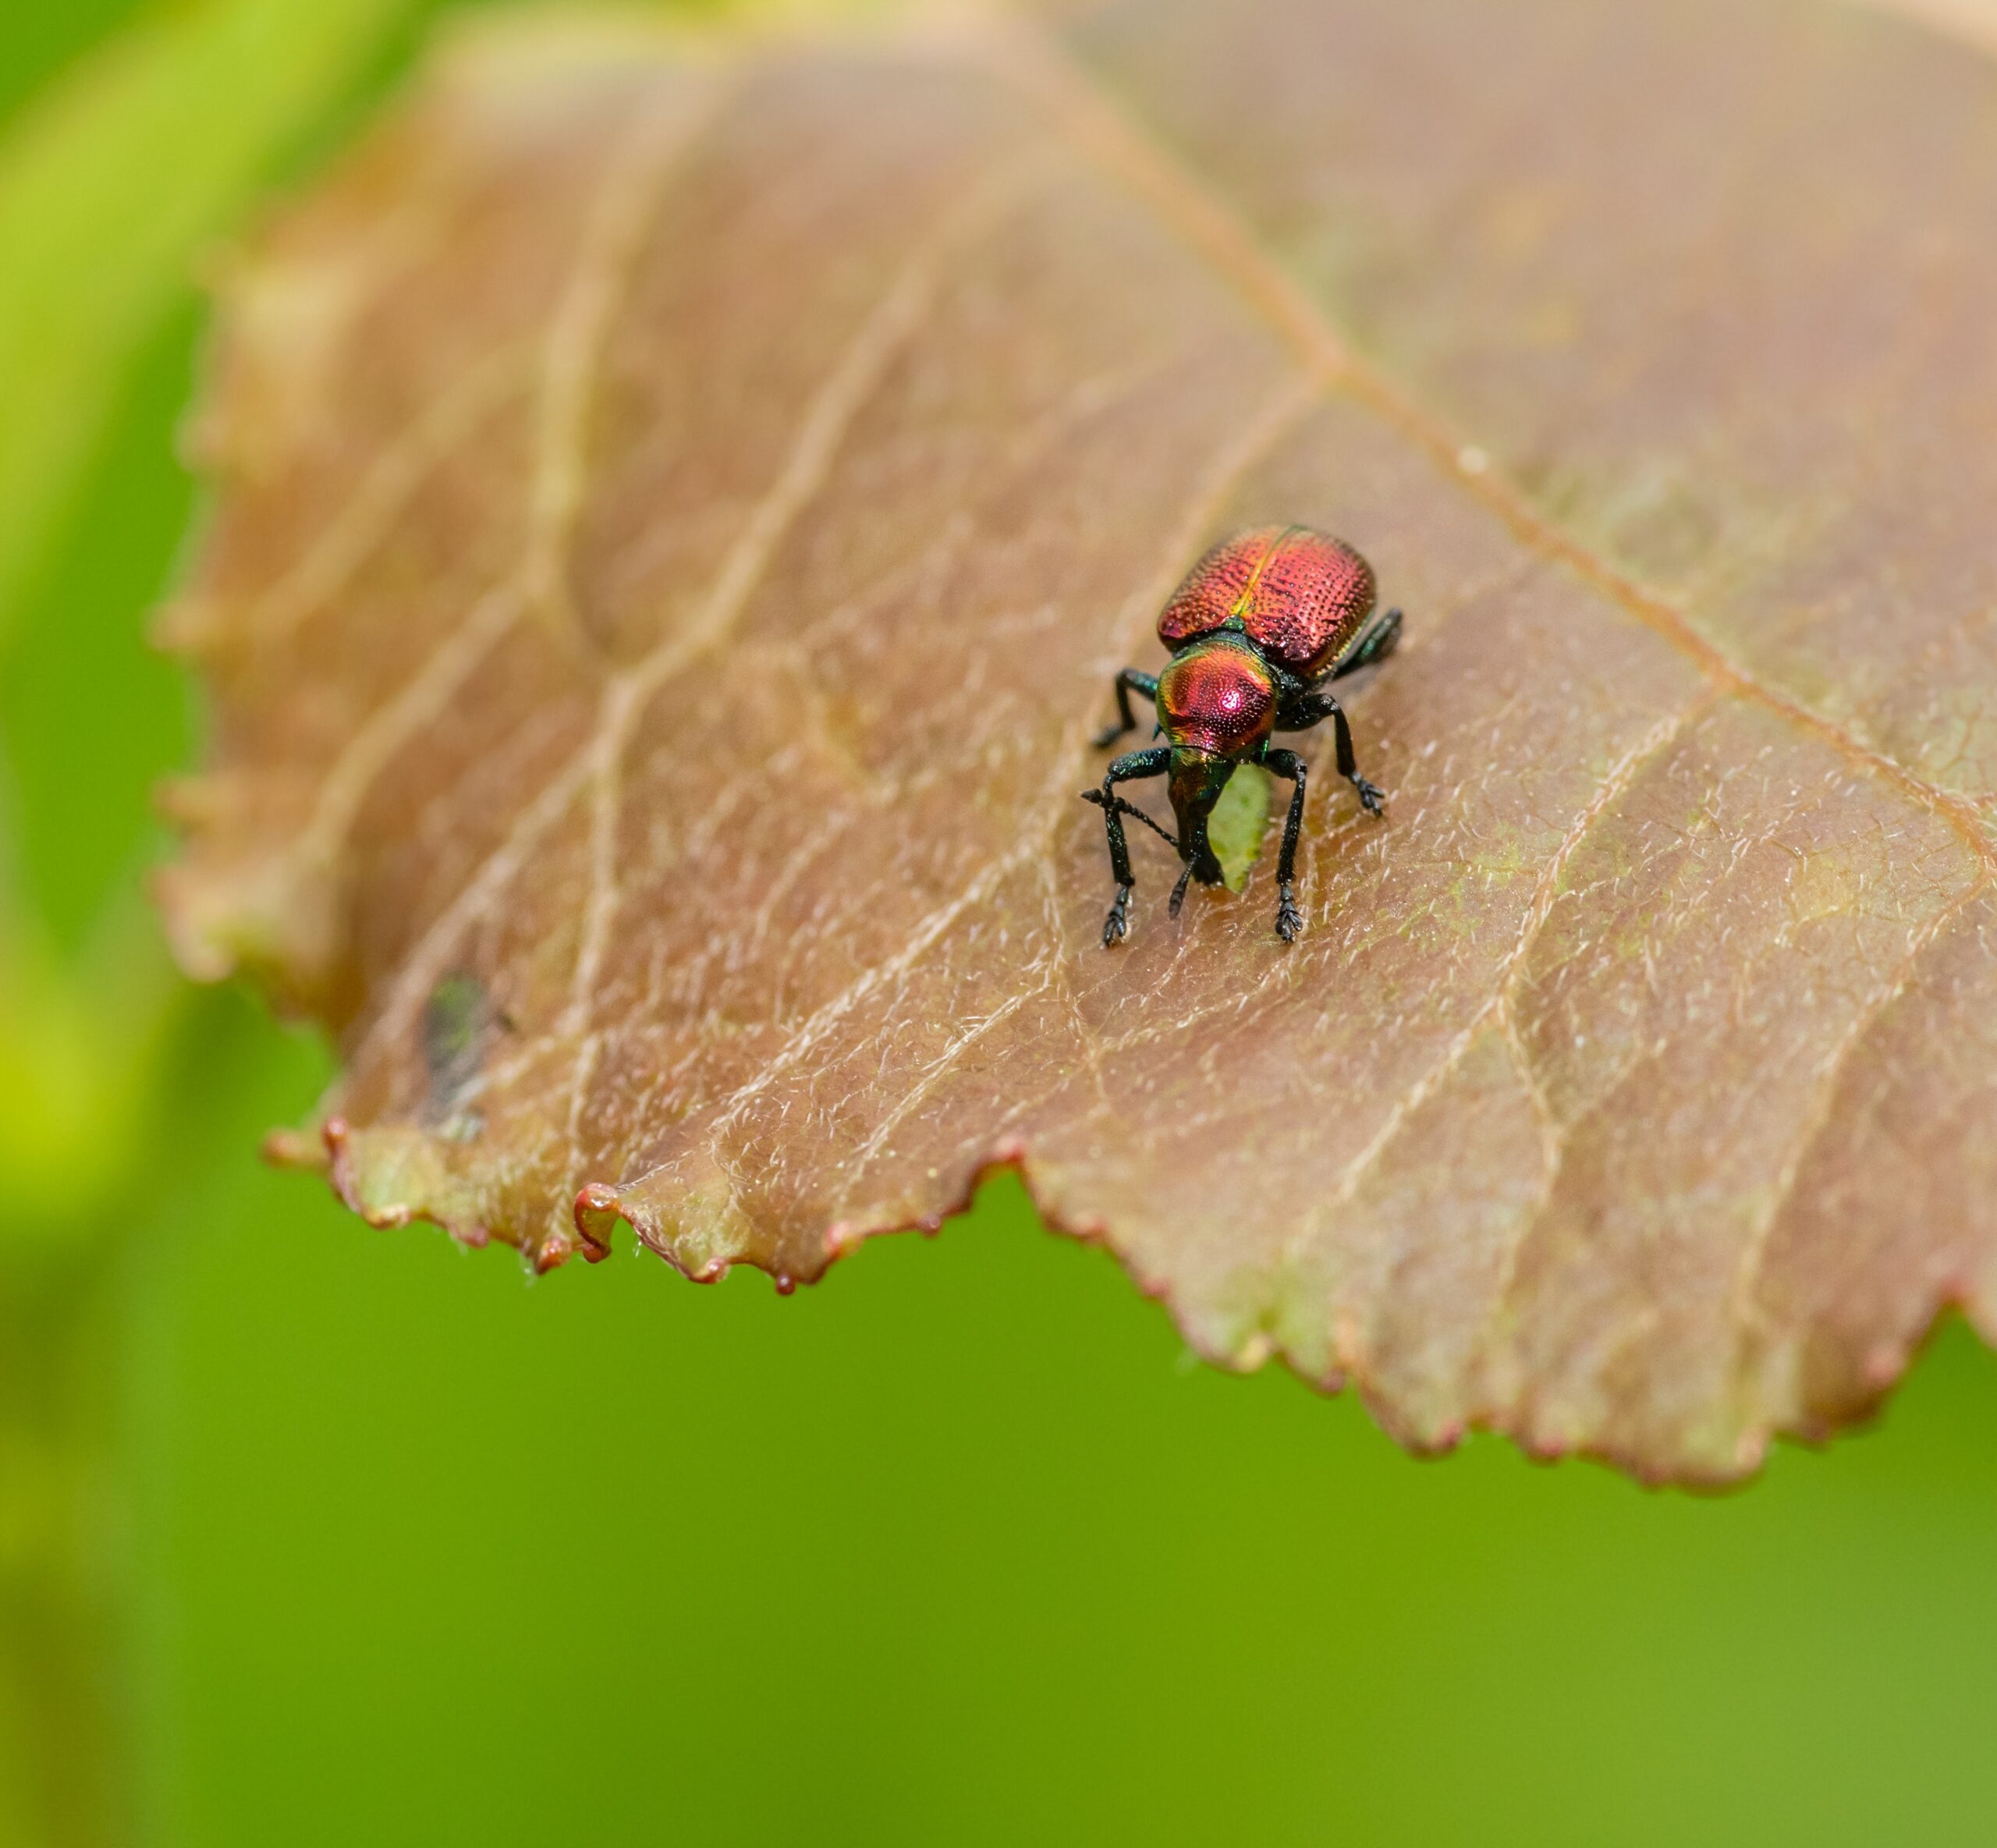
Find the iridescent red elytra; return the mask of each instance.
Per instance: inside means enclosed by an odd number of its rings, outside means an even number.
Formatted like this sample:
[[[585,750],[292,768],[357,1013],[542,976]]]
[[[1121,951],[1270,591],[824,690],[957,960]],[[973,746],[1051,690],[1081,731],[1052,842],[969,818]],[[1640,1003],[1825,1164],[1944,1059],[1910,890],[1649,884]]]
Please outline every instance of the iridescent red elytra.
[[[1279,857],[1277,934],[1289,942],[1303,929],[1293,894],[1294,861],[1306,793],[1307,767],[1293,752],[1271,745],[1274,732],[1308,729],[1328,717],[1334,722],[1336,763],[1369,814],[1382,815],[1384,794],[1357,771],[1348,720],[1329,690],[1330,683],[1387,657],[1399,641],[1403,613],[1393,608],[1367,625],[1376,591],[1371,567],[1343,541],[1304,527],[1256,528],[1215,546],[1194,566],[1161,612],[1157,632],[1173,656],[1160,676],[1124,668],[1114,681],[1121,721],[1094,740],[1103,749],[1137,727],[1130,693],[1155,698],[1162,745],[1120,755],[1110,764],[1100,789],[1083,793],[1104,810],[1116,896],[1104,924],[1105,947],[1126,936],[1133,879],[1123,822],[1126,814],[1144,822],[1175,846],[1184,864],[1169,907],[1177,916],[1190,880],[1218,883],[1222,872],[1208,840],[1208,817],[1230,776],[1244,762],[1259,764],[1293,784]],[[1117,783],[1165,775],[1179,827],[1176,837],[1115,792]]]

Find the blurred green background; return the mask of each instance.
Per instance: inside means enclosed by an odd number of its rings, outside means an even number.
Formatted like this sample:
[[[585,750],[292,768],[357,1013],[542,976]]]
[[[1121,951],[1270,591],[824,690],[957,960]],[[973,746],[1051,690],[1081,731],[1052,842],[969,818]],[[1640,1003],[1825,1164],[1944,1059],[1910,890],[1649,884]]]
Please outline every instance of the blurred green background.
[[[416,0],[13,0],[0,15],[0,1842],[203,1844],[1339,1840],[1376,1843],[1973,1843],[1997,1827],[1997,1362],[1959,1326],[1942,1333],[1878,1429],[1819,1454],[1784,1449],[1757,1485],[1720,1499],[1647,1492],[1589,1465],[1538,1468],[1492,1439],[1436,1464],[1403,1458],[1350,1401],[1324,1402],[1279,1374],[1239,1380],[1200,1368],[1105,1257],[1046,1236],[1007,1186],[936,1240],[885,1240],[787,1302],[752,1272],[704,1292],[636,1256],[531,1282],[505,1253],[465,1256],[429,1229],[370,1233],[310,1183],[257,1165],[260,1132],[308,1109],[328,1062],[237,991],[192,994],[168,975],[140,883],[164,845],[145,793],[196,749],[196,704],[141,638],[197,503],[171,449],[200,344],[199,254],[336,143],[406,66],[441,7]]]

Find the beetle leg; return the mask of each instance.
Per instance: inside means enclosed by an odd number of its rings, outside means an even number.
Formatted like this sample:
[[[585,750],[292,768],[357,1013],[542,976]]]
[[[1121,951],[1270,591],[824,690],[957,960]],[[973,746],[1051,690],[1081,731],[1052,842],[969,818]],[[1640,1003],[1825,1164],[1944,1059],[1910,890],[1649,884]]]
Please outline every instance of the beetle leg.
[[[1286,698],[1279,706],[1274,729],[1290,732],[1312,729],[1339,710],[1339,702],[1328,690],[1329,676],[1325,679],[1301,688]]]
[[[1101,732],[1093,740],[1094,748],[1106,749],[1126,733],[1138,728],[1140,722],[1132,713],[1130,695],[1133,691],[1155,700],[1158,687],[1157,676],[1126,667],[1118,672],[1114,683],[1120,722]]]
[[[1295,857],[1300,832],[1307,788],[1307,765],[1296,754],[1284,748],[1265,750],[1261,761],[1272,773],[1292,779],[1293,789],[1282,837],[1278,865],[1279,902],[1275,927],[1279,935],[1286,942],[1293,942],[1302,932],[1304,920],[1294,902],[1293,886]]]
[[[1403,612],[1397,608],[1389,609],[1366,627],[1344,660],[1334,669],[1328,678],[1335,680],[1384,659],[1395,651],[1400,637]]]
[[[1156,747],[1121,755],[1109,764],[1099,791],[1084,792],[1084,797],[1103,807],[1112,870],[1118,887],[1117,895],[1105,918],[1102,941],[1106,948],[1127,935],[1129,903],[1134,882],[1123,822],[1123,812],[1130,806],[1114,793],[1116,783],[1163,775],[1169,768],[1171,754],[1169,747]]]
[[[1284,701],[1279,708],[1273,729],[1284,732],[1295,732],[1314,729],[1327,715],[1320,694],[1308,689]]]
[[[1377,817],[1384,814],[1385,793],[1358,772],[1349,722],[1337,701],[1327,692],[1318,695],[1318,701],[1326,709],[1326,715],[1333,720],[1337,766],[1340,774],[1353,784],[1365,811]]]

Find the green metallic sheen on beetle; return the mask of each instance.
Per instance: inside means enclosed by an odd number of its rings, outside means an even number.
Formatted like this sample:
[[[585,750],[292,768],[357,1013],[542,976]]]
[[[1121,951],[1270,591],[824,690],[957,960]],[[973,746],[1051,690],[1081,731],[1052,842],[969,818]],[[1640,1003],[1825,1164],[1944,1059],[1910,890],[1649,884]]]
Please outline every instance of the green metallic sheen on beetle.
[[[1369,814],[1384,814],[1384,796],[1357,771],[1348,721],[1329,689],[1332,682],[1387,657],[1399,641],[1402,612],[1394,608],[1369,623],[1376,595],[1374,574],[1364,559],[1341,540],[1303,526],[1257,527],[1213,546],[1190,570],[1161,612],[1157,633],[1172,658],[1158,676],[1123,669],[1114,682],[1120,719],[1095,740],[1104,749],[1137,726],[1130,694],[1151,697],[1163,744],[1123,754],[1109,765],[1101,787],[1084,795],[1103,809],[1116,897],[1105,920],[1102,941],[1108,946],[1126,936],[1133,879],[1123,820],[1140,820],[1175,846],[1183,866],[1169,909],[1176,917],[1190,881],[1217,884],[1222,874],[1207,838],[1209,817],[1229,778],[1242,764],[1257,764],[1293,783],[1279,864],[1278,935],[1293,942],[1304,922],[1294,900],[1294,860],[1305,798],[1308,768],[1295,753],[1272,744],[1275,732],[1304,730],[1332,719],[1338,766]],[[1175,835],[1117,793],[1119,783],[1163,775],[1179,828]]]

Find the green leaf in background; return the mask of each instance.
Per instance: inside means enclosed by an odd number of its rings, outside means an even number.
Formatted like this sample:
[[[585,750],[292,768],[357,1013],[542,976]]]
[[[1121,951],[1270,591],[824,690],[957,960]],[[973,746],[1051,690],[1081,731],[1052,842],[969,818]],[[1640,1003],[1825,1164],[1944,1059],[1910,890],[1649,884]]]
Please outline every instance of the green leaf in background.
[[[275,153],[341,95],[410,0],[212,0],[211,4],[147,17],[27,110],[0,148],[0,640],[20,618],[20,594],[89,456],[133,352],[186,286],[190,263],[203,243],[232,221]]]
[[[128,1780],[120,1735],[119,1577],[111,1559],[121,1486],[108,1454],[107,1385],[117,1370],[106,1294],[161,1100],[158,1059],[183,1009],[136,889],[147,825],[137,794],[176,736],[179,704],[137,645],[144,605],[165,580],[188,493],[170,460],[170,424],[185,392],[193,265],[204,244],[238,222],[280,152],[297,147],[346,98],[417,0],[232,0],[151,9],[87,53],[90,39],[134,10],[115,0],[59,5],[25,0],[0,30],[0,715],[7,749],[0,779],[0,1843],[72,1843],[124,1839]]]
[[[18,661],[32,609],[48,604],[54,663],[100,669],[99,637],[129,658],[135,612],[128,606],[76,614],[63,596],[37,597],[93,456],[148,343],[188,293],[202,247],[238,221],[280,153],[296,144],[344,98],[414,0],[215,0],[190,8],[151,9],[24,105],[0,140],[0,660],[6,662],[12,732],[51,718],[71,734],[32,755],[9,738],[16,772],[90,790],[78,764],[106,755],[98,740],[73,731],[76,714]],[[11,1238],[76,1225],[114,1191],[148,1098],[145,1080],[176,994],[126,878],[112,893],[94,892],[80,959],[68,957],[18,840],[33,795],[17,789],[0,820],[0,1212]],[[30,30],[60,51],[63,30],[30,21]],[[141,565],[148,591],[164,576],[164,559]],[[115,832],[128,861],[137,826]],[[110,699],[129,667],[109,664]],[[23,59],[31,65],[42,45],[24,33]]]

